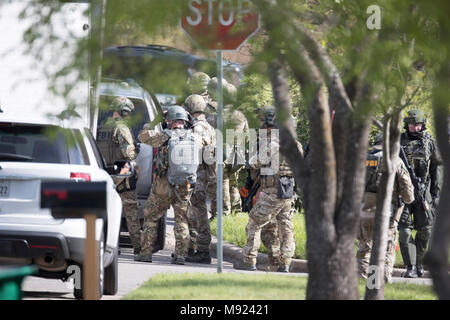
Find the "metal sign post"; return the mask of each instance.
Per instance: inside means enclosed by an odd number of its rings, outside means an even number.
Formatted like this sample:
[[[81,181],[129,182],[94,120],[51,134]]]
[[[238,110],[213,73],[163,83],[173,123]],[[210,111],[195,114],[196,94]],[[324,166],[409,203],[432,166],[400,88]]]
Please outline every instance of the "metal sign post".
[[[217,123],[216,146],[217,180],[217,215],[218,219],[217,232],[217,257],[218,261],[217,270],[218,274],[222,272],[223,256],[223,246],[222,242],[223,238],[223,223],[222,219],[223,215],[223,190],[222,192],[223,184],[223,86],[222,79],[223,75],[222,60],[222,51],[217,51],[217,63],[218,85],[218,100]]]
[[[250,0],[237,1],[223,0],[206,1],[198,0],[190,0],[182,8],[182,15],[180,21],[180,26],[185,33],[198,45],[204,49],[217,52],[217,57],[218,99],[216,142],[217,184],[217,210],[218,224],[217,235],[218,241],[217,245],[218,273],[222,272],[223,249],[222,242],[222,225],[223,203],[222,183],[223,181],[223,99],[222,80],[223,76],[222,57],[222,51],[236,51],[252,36],[260,29],[260,16],[256,8]]]

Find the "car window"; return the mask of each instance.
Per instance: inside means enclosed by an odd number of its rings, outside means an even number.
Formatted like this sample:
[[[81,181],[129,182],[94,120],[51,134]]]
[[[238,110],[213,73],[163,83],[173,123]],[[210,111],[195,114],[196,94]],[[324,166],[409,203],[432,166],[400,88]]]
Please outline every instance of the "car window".
[[[105,169],[106,168],[106,164],[105,161],[98,148],[94,138],[90,130],[86,128],[84,130],[87,137],[91,145],[99,168]]]
[[[74,138],[73,133],[68,129],[63,129],[56,126],[28,125],[7,123],[3,123],[0,127],[0,161],[25,161],[43,163],[72,164],[77,164],[82,165],[87,164],[81,150],[79,145]]]
[[[73,163],[82,163],[90,166],[90,162],[89,158],[83,138],[81,131],[78,129],[73,130],[73,131],[77,147],[69,148],[69,152],[70,162]]]

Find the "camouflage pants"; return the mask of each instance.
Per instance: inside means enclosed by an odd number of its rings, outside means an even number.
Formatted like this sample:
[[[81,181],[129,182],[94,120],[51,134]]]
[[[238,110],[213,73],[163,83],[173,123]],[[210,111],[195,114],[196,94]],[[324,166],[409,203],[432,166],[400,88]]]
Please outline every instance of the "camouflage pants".
[[[211,165],[213,166],[207,166],[207,174],[208,186],[206,190],[206,196],[207,200],[210,200],[211,204],[210,212],[212,217],[216,216],[217,212],[217,204],[216,200],[217,194],[217,170],[216,165]]]
[[[359,242],[357,254],[358,268],[359,276],[362,278],[367,278],[368,274],[368,270],[370,263],[370,258],[372,249],[374,229],[374,217],[364,217],[360,219],[360,223],[357,238]],[[395,251],[398,237],[397,226],[395,222],[390,221],[388,232],[384,271],[385,278],[388,282],[392,277],[395,261]]]
[[[192,193],[192,189],[185,186],[177,188],[168,185],[167,179],[164,177],[155,180],[150,196],[144,208],[144,224],[141,239],[141,255],[147,255],[151,254],[157,238],[158,221],[171,205],[174,209],[175,221],[174,229],[175,241],[175,257],[185,257],[187,253],[189,240],[189,233],[187,213],[188,205],[188,201]],[[161,194],[163,190],[167,190],[165,194]]]
[[[241,198],[239,193],[238,182],[240,168],[237,170],[233,171],[231,165],[225,165],[223,175],[223,215],[229,215],[233,211],[241,212]]]
[[[211,241],[211,235],[206,202],[206,192],[208,184],[207,166],[201,165],[197,172],[197,181],[194,188],[194,192],[191,198],[188,210],[188,217],[190,238],[189,245],[189,249],[196,249],[202,252],[209,252],[209,248]]]
[[[277,221],[278,228],[281,242],[279,259],[281,264],[289,265],[294,254],[295,248],[292,219],[293,215],[292,206],[293,199],[278,199],[276,187],[275,189],[267,189],[263,190],[256,204],[249,213],[249,221],[246,228],[247,240],[243,250],[244,262],[246,263],[255,264],[260,244],[261,230],[273,220]]]
[[[278,225],[277,220],[274,218],[262,228],[261,233],[261,240],[264,245],[267,249],[269,262],[270,265],[278,267],[280,261],[281,247],[280,240],[280,236],[278,230]]]
[[[400,247],[403,259],[406,265],[422,265],[424,257],[428,248],[434,222],[434,210],[430,210],[429,214],[432,219],[428,221],[423,207],[418,202],[413,202],[412,204],[405,206],[398,225]],[[413,237],[412,231],[413,229],[417,230],[415,237]]]
[[[128,191],[120,194],[121,199],[122,201],[123,211],[126,218],[127,226],[133,248],[139,248],[140,246],[141,232],[140,227],[140,223],[138,215],[138,211],[137,198],[135,191]]]

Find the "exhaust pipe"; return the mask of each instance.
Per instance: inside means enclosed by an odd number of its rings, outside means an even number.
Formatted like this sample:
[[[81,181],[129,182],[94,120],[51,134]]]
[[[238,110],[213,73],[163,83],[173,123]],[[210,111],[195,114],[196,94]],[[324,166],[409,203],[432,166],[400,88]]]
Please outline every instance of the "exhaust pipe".
[[[55,261],[54,255],[52,254],[46,254],[44,258],[45,263],[47,263],[49,265],[53,265]]]

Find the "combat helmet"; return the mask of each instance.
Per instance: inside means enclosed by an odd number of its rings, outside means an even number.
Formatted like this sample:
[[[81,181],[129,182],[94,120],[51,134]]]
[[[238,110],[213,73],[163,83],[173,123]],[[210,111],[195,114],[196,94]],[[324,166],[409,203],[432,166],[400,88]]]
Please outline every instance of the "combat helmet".
[[[422,123],[425,124],[426,120],[423,111],[415,109],[413,110],[409,110],[407,114],[407,117],[404,118],[404,121],[408,124]]]
[[[412,109],[407,112],[407,116],[404,118],[405,128],[407,132],[408,130],[408,124],[422,123],[422,128],[421,132],[422,132],[426,130],[426,119],[422,110]]]
[[[115,111],[120,112],[122,116],[125,116],[133,112],[135,108],[133,102],[129,99],[126,97],[122,96],[120,97],[116,97],[112,102],[111,107],[113,111]]]
[[[188,115],[186,111],[183,107],[175,105],[176,106],[171,106],[167,114],[167,120],[175,121],[176,120],[183,120],[187,122],[189,122],[189,120]]]
[[[207,91],[207,87],[210,80],[210,78],[206,73],[202,72],[195,72],[191,77],[189,81],[189,85],[193,93],[197,94],[206,92]]]
[[[237,97],[237,89],[233,84],[229,83],[225,83],[223,86],[223,94],[224,104],[232,104],[236,101]]]
[[[206,108],[206,104],[205,99],[201,96],[197,94],[193,94],[186,98],[184,105],[185,109],[191,114],[193,114],[199,112],[203,113],[204,112]]]
[[[217,101],[218,99],[219,94],[218,93],[218,78],[216,77],[212,77],[208,83],[207,87],[208,93],[211,97],[213,100]],[[225,87],[225,86],[228,82],[224,79],[222,79],[222,86]]]

